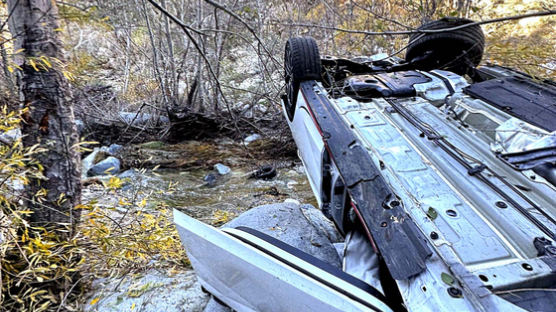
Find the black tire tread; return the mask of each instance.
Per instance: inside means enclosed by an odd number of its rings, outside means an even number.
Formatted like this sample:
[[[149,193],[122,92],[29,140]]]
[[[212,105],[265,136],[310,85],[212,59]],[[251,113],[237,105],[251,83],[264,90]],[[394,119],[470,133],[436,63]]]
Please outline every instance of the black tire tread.
[[[321,80],[321,62],[317,44],[313,37],[295,37],[288,40],[292,56],[291,58],[293,79],[295,82],[299,82],[307,80]]]
[[[285,109],[290,120],[292,120],[295,113],[296,101],[300,82],[308,80],[321,80],[321,61],[317,43],[313,37],[295,37],[289,39],[286,44],[285,65],[291,65],[291,77],[289,77],[290,81],[286,78],[287,87],[288,85],[292,88],[288,90],[293,90],[293,94],[286,93]]]
[[[428,33],[420,38],[421,33],[415,33],[410,35],[410,39],[406,54],[406,60],[409,61],[421,55],[428,50],[437,50],[442,49],[443,54],[455,57],[458,53],[458,49],[467,50],[469,59],[474,66],[478,65],[482,58],[485,45],[485,38],[480,26],[476,25],[448,32],[434,33]],[[445,17],[445,18],[427,23],[418,28],[420,30],[431,30],[454,27],[474,22],[468,19],[452,17]],[[446,69],[451,70],[460,74],[465,74],[468,69],[468,65],[456,60],[453,64],[449,64]],[[430,62],[425,64],[421,64],[419,69],[426,70],[434,69],[435,64]],[[448,60],[443,60],[444,64]]]

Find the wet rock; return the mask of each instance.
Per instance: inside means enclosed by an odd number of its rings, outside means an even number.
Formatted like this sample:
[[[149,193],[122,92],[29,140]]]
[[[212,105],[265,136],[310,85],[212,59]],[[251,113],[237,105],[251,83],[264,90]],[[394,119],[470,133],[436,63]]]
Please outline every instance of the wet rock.
[[[82,308],[86,312],[100,311],[105,312],[128,311],[156,312],[161,311],[170,312],[193,311],[202,311],[208,300],[208,295],[203,293],[194,273],[189,271],[171,276],[162,273],[155,270],[150,270],[141,276],[118,278],[111,278],[99,279],[93,283],[93,291]]]
[[[110,174],[117,174],[120,170],[120,160],[112,156],[109,157],[93,165],[87,172],[88,176],[94,176]]]
[[[208,173],[203,179],[204,183],[205,182],[204,186],[212,187],[212,186],[216,185],[217,177],[214,173]]]
[[[248,145],[249,144],[257,140],[263,139],[262,138],[262,136],[258,134],[252,134],[250,135],[244,139],[244,144]]]
[[[227,166],[220,163],[218,163],[214,165],[214,169],[219,173],[217,174],[224,175],[229,174],[231,171],[231,169]]]
[[[341,237],[332,224],[319,210],[310,205],[300,205],[296,203],[290,202],[286,203],[266,205],[253,208],[223,226],[233,228],[240,226],[246,226],[269,235],[337,267],[341,268],[341,261],[333,244]]]

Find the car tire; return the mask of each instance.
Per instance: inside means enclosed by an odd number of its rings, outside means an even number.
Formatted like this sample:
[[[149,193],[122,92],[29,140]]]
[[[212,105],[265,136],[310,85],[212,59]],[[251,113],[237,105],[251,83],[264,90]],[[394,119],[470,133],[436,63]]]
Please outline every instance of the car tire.
[[[485,39],[481,28],[478,24],[468,27],[446,32],[432,33],[415,33],[410,36],[405,59],[409,62],[413,62],[416,69],[428,71],[435,69],[444,69],[462,75],[470,73],[471,69],[479,65],[483,55],[485,44]],[[427,23],[419,27],[418,30],[433,30],[456,27],[464,24],[473,23],[473,21],[465,18],[445,17],[445,18]],[[424,57],[429,53],[429,57]]]
[[[286,112],[290,121],[293,120],[300,82],[308,80],[321,80],[321,63],[320,56],[317,44],[314,38],[310,37],[295,37],[289,39],[286,44],[284,60],[286,91],[286,96],[284,102]]]

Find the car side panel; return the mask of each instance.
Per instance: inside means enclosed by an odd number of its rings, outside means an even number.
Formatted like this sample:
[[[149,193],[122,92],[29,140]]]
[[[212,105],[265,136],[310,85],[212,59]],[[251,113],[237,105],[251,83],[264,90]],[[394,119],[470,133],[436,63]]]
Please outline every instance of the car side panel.
[[[308,176],[310,184],[313,190],[314,194],[321,194],[322,176],[322,163],[324,148],[324,143],[321,134],[308,110],[306,101],[301,92],[298,95],[296,111],[293,120],[290,124],[292,134],[298,148],[298,152],[299,156],[302,161]],[[320,196],[316,196],[320,206],[322,200]]]

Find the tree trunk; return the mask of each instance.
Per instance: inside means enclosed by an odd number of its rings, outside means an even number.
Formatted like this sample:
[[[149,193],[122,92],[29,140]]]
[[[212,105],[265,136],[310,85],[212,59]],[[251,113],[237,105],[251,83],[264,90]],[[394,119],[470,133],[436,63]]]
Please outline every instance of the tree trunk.
[[[20,97],[28,112],[24,114],[22,132],[24,136],[23,144],[28,147],[36,145],[45,150],[35,155],[35,159],[43,166],[45,179],[32,179],[26,187],[25,194],[27,207],[34,212],[30,217],[32,224],[54,228],[59,228],[60,223],[68,224],[74,227],[80,214],[74,207],[80,203],[81,197],[80,170],[81,165],[78,144],[79,140],[74,118],[71,91],[62,69],[63,55],[61,43],[57,37],[58,26],[57,19],[58,11],[54,0],[8,0],[8,11],[13,12],[9,20],[10,31],[15,39],[15,50],[25,49],[15,61],[22,67],[21,77],[18,81]]]

